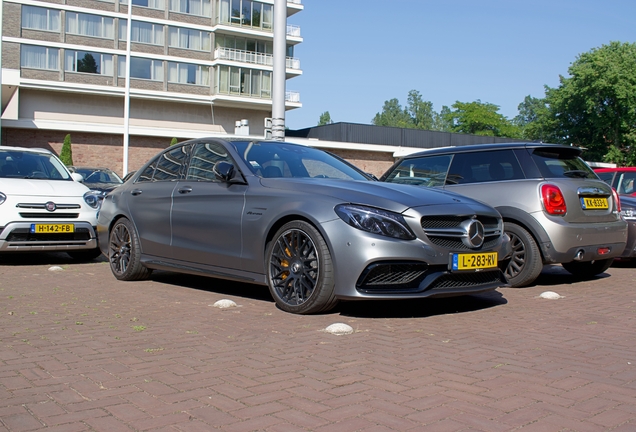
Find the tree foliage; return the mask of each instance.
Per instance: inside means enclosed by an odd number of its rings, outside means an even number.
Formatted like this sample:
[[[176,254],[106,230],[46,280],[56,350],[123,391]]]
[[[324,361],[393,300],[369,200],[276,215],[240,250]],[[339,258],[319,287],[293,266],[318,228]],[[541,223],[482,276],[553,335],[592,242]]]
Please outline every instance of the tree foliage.
[[[325,111],[320,115],[319,120],[317,125],[320,126],[324,125],[331,124],[333,123],[332,119],[331,119],[329,111]]]
[[[172,146],[178,143],[178,139],[175,137],[174,137],[171,139],[170,146]]]
[[[452,124],[451,131],[453,132],[485,136],[490,136],[516,138],[521,136],[519,128],[499,112],[499,106],[489,103],[484,103],[479,100],[466,103],[457,101],[452,107],[454,110],[449,112],[445,115],[448,121]]]
[[[67,134],[64,139],[63,145],[60,154],[60,160],[67,166],[73,165],[72,153],[71,142],[71,135]]]
[[[568,70],[569,77],[560,76],[560,85],[556,88],[546,87],[545,103],[549,110],[549,114],[537,120],[547,129],[551,129],[554,141],[583,147],[587,149],[584,156],[587,160],[603,160],[624,165],[636,165],[636,44],[630,43],[612,42],[578,56]]]

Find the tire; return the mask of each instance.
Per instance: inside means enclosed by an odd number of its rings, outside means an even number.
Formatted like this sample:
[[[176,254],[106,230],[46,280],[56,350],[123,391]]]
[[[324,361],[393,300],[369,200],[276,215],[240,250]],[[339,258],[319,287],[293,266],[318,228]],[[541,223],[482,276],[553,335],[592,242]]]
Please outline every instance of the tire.
[[[583,262],[575,261],[567,263],[562,263],[563,268],[573,275],[578,277],[587,278],[595,276],[600,274],[606,271],[610,267],[614,260],[610,258],[611,259],[606,259]]]
[[[109,235],[108,259],[112,273],[119,280],[130,281],[146,279],[150,276],[152,270],[144,267],[141,263],[141,251],[138,236],[132,223],[127,218],[120,218],[113,226]]]
[[[533,237],[525,228],[513,223],[504,222],[504,231],[510,238],[512,249],[512,255],[504,273],[512,287],[523,287],[528,285],[535,281],[540,274],[543,268],[543,264],[540,252],[537,244]]]
[[[302,221],[294,221],[286,224],[279,229],[268,246],[266,252],[267,279],[270,292],[280,309],[294,314],[309,314],[327,311],[335,307],[338,302],[334,294],[335,285],[333,267],[330,252],[321,234],[309,223]]]
[[[70,251],[66,252],[72,259],[78,262],[88,262],[93,260],[97,258],[102,254],[99,248],[83,250]]]

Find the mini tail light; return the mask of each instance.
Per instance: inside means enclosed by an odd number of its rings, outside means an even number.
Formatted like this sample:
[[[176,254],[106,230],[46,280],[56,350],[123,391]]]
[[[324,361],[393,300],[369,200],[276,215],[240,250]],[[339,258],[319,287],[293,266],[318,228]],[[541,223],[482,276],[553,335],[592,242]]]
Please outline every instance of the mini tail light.
[[[621,213],[621,207],[620,198],[615,188],[612,187],[612,192],[616,206],[616,211],[619,213]]]
[[[566,214],[567,208],[564,197],[560,189],[555,185],[549,184],[545,184],[541,186],[541,195],[543,203],[544,208],[547,213],[551,215],[557,215],[561,216]]]

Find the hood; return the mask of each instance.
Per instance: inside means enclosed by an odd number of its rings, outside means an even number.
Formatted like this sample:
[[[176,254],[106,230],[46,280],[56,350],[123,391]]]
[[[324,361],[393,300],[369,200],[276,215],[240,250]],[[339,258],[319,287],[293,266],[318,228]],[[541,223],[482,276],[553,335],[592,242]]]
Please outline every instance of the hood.
[[[357,181],[333,179],[287,178],[261,178],[261,183],[264,187],[291,191],[312,196],[322,195],[338,199],[343,202],[369,205],[399,213],[403,212],[410,208],[438,205],[448,205],[462,203],[469,205],[484,205],[474,200],[458,194],[439,189],[425,188],[409,185],[369,181]]]
[[[82,197],[84,193],[90,189],[83,184],[69,180],[54,180],[32,179],[12,179],[2,178],[0,181],[0,191],[7,195],[36,197],[40,196],[49,198],[58,197]]]

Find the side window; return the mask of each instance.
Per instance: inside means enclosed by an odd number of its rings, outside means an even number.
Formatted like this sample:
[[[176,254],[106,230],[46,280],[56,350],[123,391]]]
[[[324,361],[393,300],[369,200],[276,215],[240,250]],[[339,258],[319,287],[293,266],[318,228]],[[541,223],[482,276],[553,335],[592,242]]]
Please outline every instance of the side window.
[[[138,181],[164,181],[177,180],[181,178],[182,169],[186,160],[187,152],[190,147],[189,145],[181,145],[177,147],[161,154],[143,171],[139,177]]]
[[[187,173],[186,179],[200,181],[217,181],[214,174],[213,169],[216,163],[223,161],[233,163],[233,161],[223,146],[216,143],[198,143],[194,145]]]
[[[614,176],[614,173],[612,172],[604,172],[600,173],[597,173],[600,179],[604,181],[610,185],[612,185],[612,181]]]
[[[635,187],[634,182],[636,179],[636,172],[625,172],[620,174],[620,179],[618,183],[618,187],[617,189],[618,193],[623,194],[631,194],[635,192]]]
[[[494,151],[478,153],[460,153],[455,156],[449,172],[448,179],[446,184],[462,184],[523,179],[524,177],[520,164],[512,150],[498,150]]]
[[[445,181],[455,183],[455,181],[447,178],[447,173],[452,157],[451,155],[435,156],[405,159],[396,169],[392,171],[385,181],[395,183],[402,183],[419,185],[431,187],[444,185]]]

